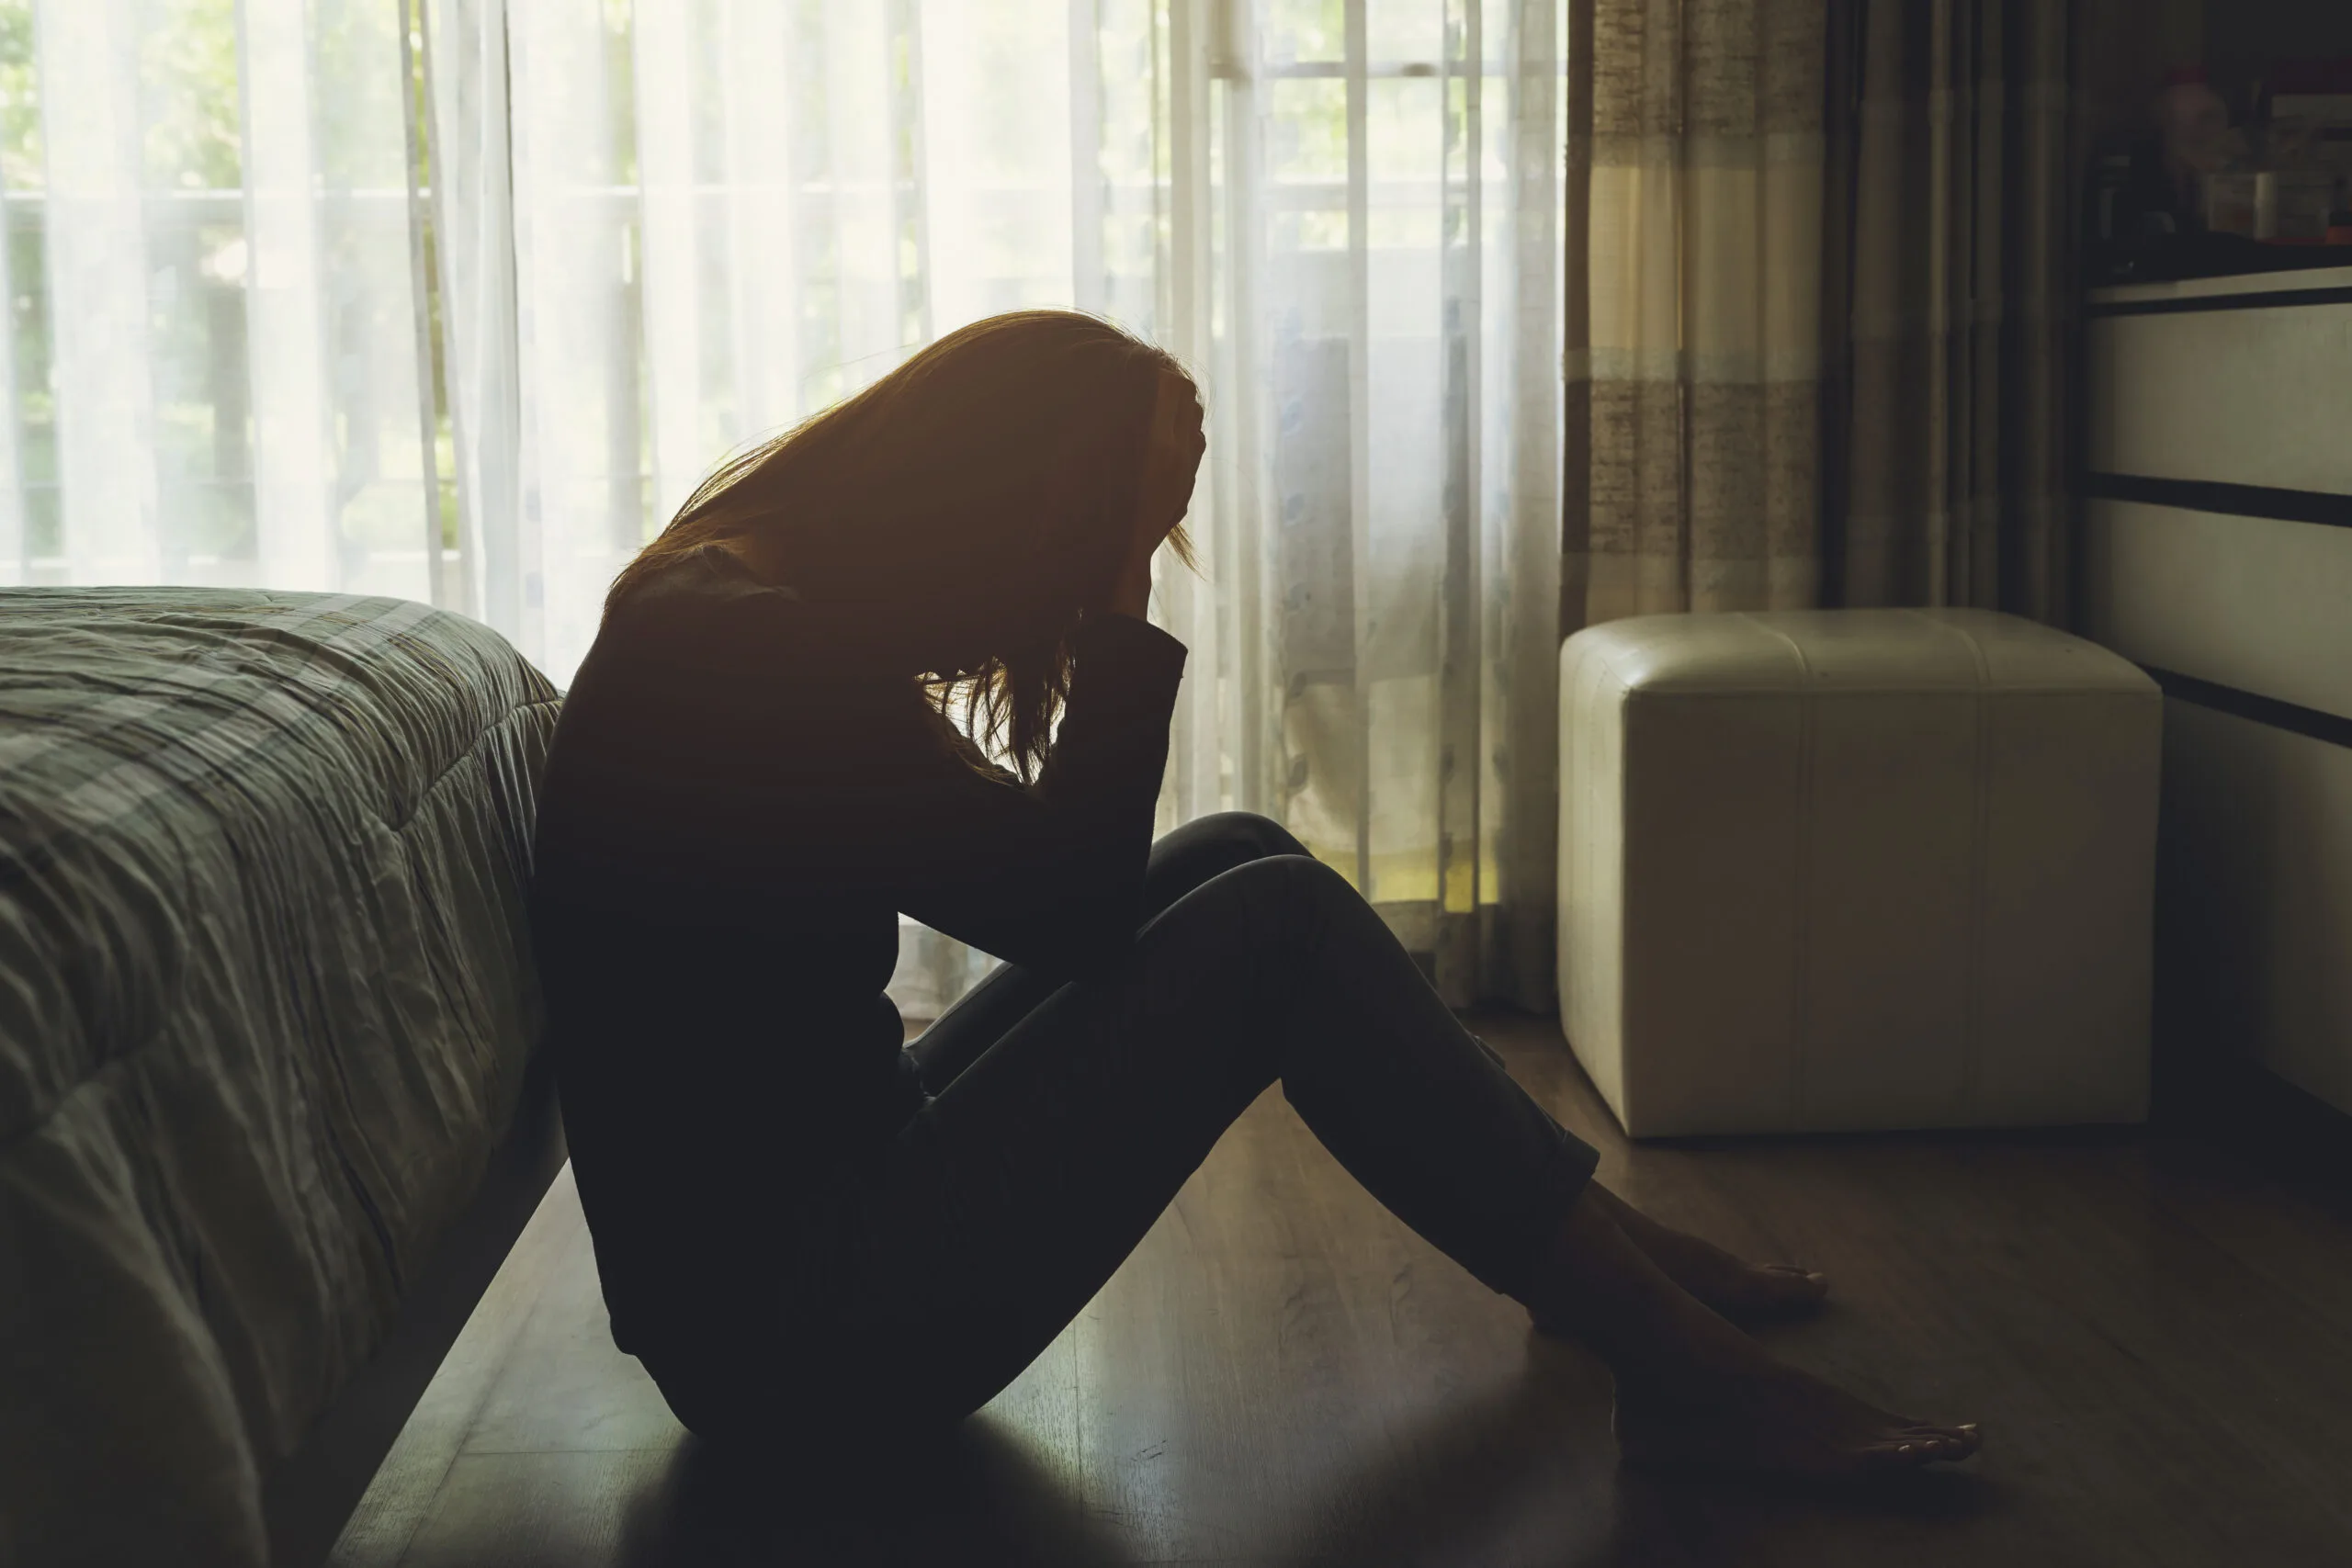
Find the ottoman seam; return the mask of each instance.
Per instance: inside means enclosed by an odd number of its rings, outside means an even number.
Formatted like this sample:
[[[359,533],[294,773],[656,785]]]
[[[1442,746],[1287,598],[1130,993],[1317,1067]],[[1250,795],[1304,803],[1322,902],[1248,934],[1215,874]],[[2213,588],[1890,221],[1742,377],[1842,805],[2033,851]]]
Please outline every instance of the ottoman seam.
[[[1960,631],[1977,664],[1980,684],[1974,695],[1974,758],[1969,868],[1970,878],[1964,975],[1963,1029],[1960,1107],[1962,1125],[1976,1122],[1982,1096],[1984,968],[1988,868],[1990,847],[1990,670],[1980,640],[1963,628]]]
[[[1792,943],[1792,976],[1790,1033],[1788,1095],[1792,1125],[1806,1122],[1806,1058],[1809,1032],[1810,914],[1812,832],[1817,695],[1813,668],[1799,640],[1752,614],[1742,617],[1787,646],[1801,675],[1793,860]]]
[[[1800,710],[1794,858],[1795,878],[1792,949],[1794,970],[1792,990],[1790,1102],[1795,1126],[1808,1122],[1811,955],[1810,950],[1816,777],[1817,695],[1808,683]],[[1811,668],[1798,649],[1800,663],[1810,677]]]

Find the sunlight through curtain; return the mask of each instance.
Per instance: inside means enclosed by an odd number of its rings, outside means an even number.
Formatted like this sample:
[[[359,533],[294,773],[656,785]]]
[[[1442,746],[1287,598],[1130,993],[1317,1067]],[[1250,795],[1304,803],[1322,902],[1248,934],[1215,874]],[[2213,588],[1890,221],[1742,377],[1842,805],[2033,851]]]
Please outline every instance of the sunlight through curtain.
[[[410,134],[398,4],[371,0],[15,0],[0,6],[0,197],[6,218],[0,281],[9,304],[8,417],[0,433],[0,582],[251,584],[430,598],[439,506],[429,418],[430,352],[412,245]]]
[[[0,0],[13,419],[0,447],[0,581],[252,583],[425,598],[489,621],[562,682],[593,637],[605,583],[719,457],[865,384],[944,330],[1007,308],[1053,304],[1102,311],[1177,353],[1204,380],[1212,446],[1193,512],[1205,576],[1162,575],[1154,614],[1191,648],[1160,825],[1226,807],[1267,812],[1355,881],[1456,1003],[1492,994],[1548,1006],[1560,489],[1561,0]],[[895,990],[911,1016],[933,1012],[978,976],[979,957],[909,926]]]

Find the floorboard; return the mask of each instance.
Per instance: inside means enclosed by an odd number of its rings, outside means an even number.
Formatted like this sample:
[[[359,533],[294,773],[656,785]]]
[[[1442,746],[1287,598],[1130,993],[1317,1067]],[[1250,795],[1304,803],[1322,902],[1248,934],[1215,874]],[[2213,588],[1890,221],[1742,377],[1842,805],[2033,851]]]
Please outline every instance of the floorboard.
[[[903,1472],[853,1488],[738,1465],[684,1438],[639,1368],[610,1346],[575,1190],[560,1178],[387,1461],[334,1556],[334,1568],[463,1568],[730,1563],[1319,1564],[2064,1565],[2352,1564],[2352,1222],[2340,1200],[2193,1139],[2136,1132],[1762,1140],[1629,1146],[1544,1019],[1476,1020],[1530,1089],[1602,1150],[1601,1179],[1658,1216],[1762,1256],[1802,1259],[1833,1273],[1834,1309],[1768,1335],[1784,1357],[1916,1415],[1980,1419],[1987,1448],[1971,1465],[1859,1497],[1625,1473],[1609,1442],[1607,1378],[1578,1348],[1531,1337],[1519,1309],[1488,1294],[1356,1190],[1274,1095],[1245,1115],[1115,1278],[1019,1381],[940,1451],[909,1455]]]

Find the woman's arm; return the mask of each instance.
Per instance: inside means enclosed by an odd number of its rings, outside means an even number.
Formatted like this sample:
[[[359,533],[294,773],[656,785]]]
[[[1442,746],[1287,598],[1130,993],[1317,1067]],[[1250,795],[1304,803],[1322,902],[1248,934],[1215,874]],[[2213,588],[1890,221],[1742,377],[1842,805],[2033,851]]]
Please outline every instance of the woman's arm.
[[[1089,614],[1073,636],[1073,685],[1039,783],[1025,788],[1001,771],[978,771],[910,676],[896,673],[912,608],[805,601],[727,571],[676,600],[607,624],[568,698],[559,808],[581,870],[623,901],[682,899],[703,919],[770,918],[769,910],[821,924],[828,909],[884,902],[955,937],[1043,973],[1074,976],[1125,950],[1139,920],[1142,883],[1185,649],[1128,610],[1148,600],[1149,550],[1166,528],[1144,533],[1106,613]]]
[[[1143,876],[1167,754],[1170,721],[1185,657],[1182,644],[1137,618],[1114,614],[1090,621],[1077,635],[1072,688],[1051,755],[1035,790],[980,776],[956,763],[958,777],[923,781],[897,826],[910,853],[892,856],[896,908],[932,927],[1005,959],[1053,975],[1080,975],[1125,951],[1139,920]]]

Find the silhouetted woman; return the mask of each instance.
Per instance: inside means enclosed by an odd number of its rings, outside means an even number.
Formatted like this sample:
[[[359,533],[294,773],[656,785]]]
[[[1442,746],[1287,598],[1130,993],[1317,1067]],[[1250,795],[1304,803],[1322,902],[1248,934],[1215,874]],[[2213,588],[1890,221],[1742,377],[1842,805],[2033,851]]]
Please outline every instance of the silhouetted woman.
[[[715,1438],[897,1441],[964,1417],[1011,1382],[1097,1292],[1238,1115],[1273,1081],[1344,1168],[1424,1237],[1550,1329],[1584,1337],[1616,1374],[1619,1438],[1630,1458],[1813,1472],[1906,1466],[1971,1452],[1974,1432],[1893,1416],[1770,1359],[1729,1319],[1810,1306],[1820,1277],[1747,1263],[1635,1213],[1592,1181],[1596,1151],[1559,1127],[1455,1020],[1366,902],[1271,820],[1231,813],[1150,837],[1185,649],[1145,620],[1153,552],[1181,534],[1204,435],[1195,389],[1172,359],[1080,313],[1025,310],[956,331],[861,393],[718,471],[621,576],[565,706],[544,781],[533,904],[566,1122],[616,1343],[641,1359],[683,1422]],[[910,1048],[887,998],[900,911],[1006,960]],[[948,719],[956,694],[1012,770],[995,767]]]

